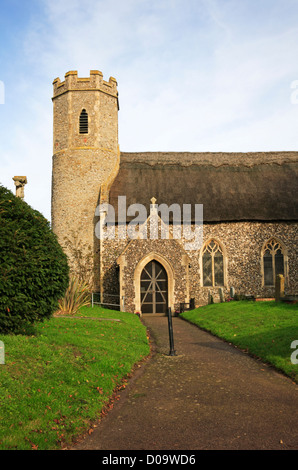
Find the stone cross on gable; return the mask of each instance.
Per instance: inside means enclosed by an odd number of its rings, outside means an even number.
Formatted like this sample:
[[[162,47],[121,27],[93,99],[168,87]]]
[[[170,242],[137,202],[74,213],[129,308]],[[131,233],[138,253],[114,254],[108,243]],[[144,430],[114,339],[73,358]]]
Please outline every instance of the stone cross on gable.
[[[155,197],[152,197],[151,200],[152,205],[155,209],[156,204],[155,204],[157,200]]]
[[[154,197],[152,197],[150,201],[151,201],[150,210],[150,215],[154,217],[157,217],[157,203],[156,205],[157,199]]]

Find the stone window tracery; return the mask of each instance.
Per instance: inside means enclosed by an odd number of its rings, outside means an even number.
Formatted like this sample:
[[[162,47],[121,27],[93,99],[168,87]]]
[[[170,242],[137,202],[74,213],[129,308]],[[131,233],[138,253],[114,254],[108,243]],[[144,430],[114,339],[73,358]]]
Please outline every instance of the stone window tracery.
[[[266,243],[263,249],[263,257],[262,255],[263,264],[264,286],[274,286],[276,277],[279,274],[285,275],[285,254],[284,249],[279,241],[273,238]]]
[[[224,286],[224,257],[222,248],[216,240],[212,239],[207,243],[203,249],[202,256],[203,286]]]

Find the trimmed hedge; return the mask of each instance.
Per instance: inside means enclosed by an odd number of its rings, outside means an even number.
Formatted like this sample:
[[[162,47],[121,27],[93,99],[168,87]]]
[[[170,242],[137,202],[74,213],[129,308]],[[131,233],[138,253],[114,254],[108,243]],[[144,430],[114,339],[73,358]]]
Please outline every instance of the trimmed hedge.
[[[0,185],[0,332],[4,333],[11,332],[18,332],[25,324],[37,322],[50,317],[58,307],[58,299],[63,297],[69,281],[69,270],[66,256],[61,248],[55,235],[50,228],[50,224],[41,213],[31,208],[28,204],[18,197],[14,196],[12,192]]]

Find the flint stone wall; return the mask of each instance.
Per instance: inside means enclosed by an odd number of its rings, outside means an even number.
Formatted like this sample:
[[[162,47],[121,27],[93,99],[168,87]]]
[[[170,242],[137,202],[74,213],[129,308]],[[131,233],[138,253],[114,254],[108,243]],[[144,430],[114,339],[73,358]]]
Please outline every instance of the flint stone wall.
[[[262,264],[262,249],[265,243],[273,237],[280,241],[287,250],[285,284],[285,294],[292,294],[298,291],[298,274],[297,223],[285,222],[276,223],[246,222],[228,223],[204,224],[203,235],[204,243],[213,238],[219,242],[224,252],[224,262],[225,284],[222,289],[225,298],[229,298],[230,288],[234,287],[236,294],[253,295],[257,297],[274,297],[274,287],[263,287]],[[196,305],[203,305],[208,303],[208,296],[219,297],[219,287],[202,287],[202,274],[201,250],[191,251],[185,251],[183,247],[184,240],[180,241],[176,240],[118,240],[116,231],[116,238],[112,240],[105,240],[102,244],[102,270],[101,275],[104,292],[125,296],[125,308],[129,311],[135,311],[135,296],[134,273],[139,262],[151,253],[156,253],[166,260],[172,268],[174,275],[173,298],[174,308],[178,307],[179,303],[187,301],[191,298],[195,298]],[[121,290],[119,280],[120,275],[122,277]],[[96,285],[98,291],[100,286]]]

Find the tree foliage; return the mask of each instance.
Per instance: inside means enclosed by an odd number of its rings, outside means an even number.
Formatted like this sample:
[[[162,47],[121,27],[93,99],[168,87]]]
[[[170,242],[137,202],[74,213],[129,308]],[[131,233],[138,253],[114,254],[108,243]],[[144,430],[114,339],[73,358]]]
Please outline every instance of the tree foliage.
[[[50,317],[58,306],[58,299],[63,297],[69,281],[69,270],[66,256],[61,248],[55,235],[52,231],[49,223],[42,214],[30,207],[27,203],[13,195],[12,192],[0,185],[0,332],[7,332],[16,331],[24,324],[33,323]]]

